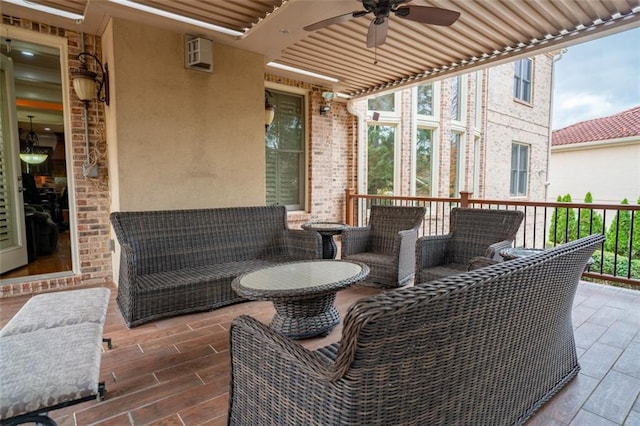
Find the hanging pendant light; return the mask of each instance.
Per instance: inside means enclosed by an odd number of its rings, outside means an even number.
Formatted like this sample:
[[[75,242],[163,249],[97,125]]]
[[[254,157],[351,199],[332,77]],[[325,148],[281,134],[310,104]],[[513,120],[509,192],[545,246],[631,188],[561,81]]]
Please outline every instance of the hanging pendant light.
[[[33,131],[32,118],[35,116],[29,115],[30,123],[30,130],[25,139],[26,145],[25,149],[19,153],[21,160],[28,164],[41,164],[48,158],[48,154],[42,152],[38,145],[38,138],[37,134]]]

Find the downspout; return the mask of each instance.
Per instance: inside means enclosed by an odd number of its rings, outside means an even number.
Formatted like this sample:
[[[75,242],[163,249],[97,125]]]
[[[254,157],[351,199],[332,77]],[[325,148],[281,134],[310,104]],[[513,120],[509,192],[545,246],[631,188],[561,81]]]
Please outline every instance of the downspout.
[[[553,121],[553,111],[555,87],[555,66],[556,62],[562,59],[563,55],[567,52],[567,48],[562,48],[560,53],[553,55],[550,90],[550,101],[549,118],[548,135],[547,158],[546,173],[544,187],[544,201],[548,201],[548,194],[550,183],[550,164],[552,140],[552,135],[553,131],[552,127]]]
[[[363,182],[361,177],[364,176],[365,171],[364,164],[364,160],[365,156],[364,149],[367,140],[366,136],[367,122],[367,118],[366,111],[360,111],[355,106],[356,101],[352,100],[347,100],[347,111],[356,117],[356,123],[357,127],[356,136],[356,145],[357,151],[355,156],[357,164],[356,171],[356,176],[357,184],[356,193],[363,193],[362,186],[363,188]],[[358,214],[358,222],[357,226],[362,226],[362,220],[361,215]]]

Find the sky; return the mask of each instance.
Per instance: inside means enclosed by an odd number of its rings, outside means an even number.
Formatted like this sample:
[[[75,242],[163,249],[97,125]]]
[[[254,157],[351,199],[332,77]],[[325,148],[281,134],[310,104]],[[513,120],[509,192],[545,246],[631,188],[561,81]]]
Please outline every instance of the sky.
[[[583,121],[608,116],[640,105],[640,27],[569,47],[567,51],[555,65],[552,129],[556,130]]]

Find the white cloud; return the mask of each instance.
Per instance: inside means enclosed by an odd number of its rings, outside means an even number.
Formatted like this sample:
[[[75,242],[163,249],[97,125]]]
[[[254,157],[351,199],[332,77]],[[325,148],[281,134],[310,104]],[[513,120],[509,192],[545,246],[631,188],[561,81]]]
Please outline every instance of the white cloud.
[[[566,92],[561,99],[556,99],[555,106],[558,110],[554,112],[554,129],[562,128],[575,123],[576,117],[581,117],[578,121],[582,121],[609,115],[619,111],[620,105],[603,94],[584,92]]]
[[[566,52],[554,66],[554,81],[553,129],[559,129],[586,120],[607,116],[640,105],[640,33],[640,28],[638,28],[569,47]]]

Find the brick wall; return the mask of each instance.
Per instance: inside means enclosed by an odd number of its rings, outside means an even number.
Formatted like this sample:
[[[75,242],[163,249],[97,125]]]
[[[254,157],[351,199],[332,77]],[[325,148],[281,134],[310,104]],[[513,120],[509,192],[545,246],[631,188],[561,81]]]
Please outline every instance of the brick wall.
[[[78,258],[79,272],[52,279],[37,279],[16,284],[0,284],[0,297],[4,297],[43,292],[48,290],[104,283],[112,280],[111,257],[109,246],[110,235],[108,214],[109,198],[106,157],[101,154],[105,150],[103,133],[104,115],[103,104],[93,101],[90,105],[88,113],[90,150],[92,159],[97,159],[99,177],[94,179],[84,177],[82,166],[86,161],[87,155],[83,117],[83,105],[70,87],[72,129],[65,129],[71,132],[72,158],[66,162],[71,168],[67,167],[67,176],[70,181],[72,175],[75,183],[74,194],[77,217],[76,228],[79,254]],[[76,58],[81,51],[82,44],[79,33],[26,20],[14,18],[3,15],[3,25],[14,26],[36,32],[67,38],[69,69],[79,68],[79,62]],[[98,37],[84,36],[84,49],[93,53],[100,57],[100,41]]]

